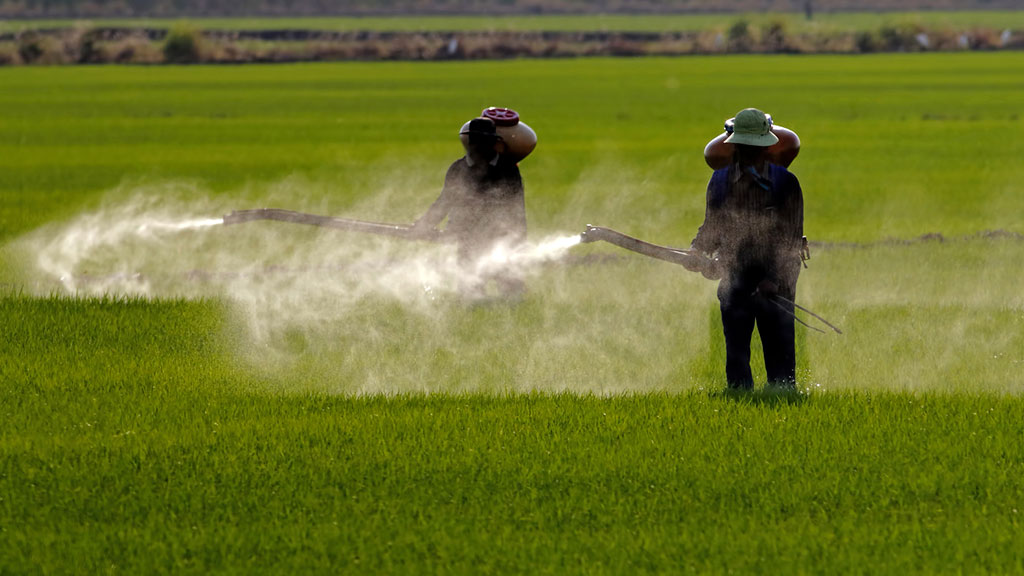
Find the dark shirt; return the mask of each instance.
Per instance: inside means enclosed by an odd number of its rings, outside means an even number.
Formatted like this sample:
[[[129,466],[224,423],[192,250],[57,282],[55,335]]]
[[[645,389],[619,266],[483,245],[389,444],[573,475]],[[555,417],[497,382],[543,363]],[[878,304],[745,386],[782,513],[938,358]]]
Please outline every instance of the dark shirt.
[[[803,231],[803,205],[802,192],[797,178],[782,166],[766,163],[759,173],[755,168],[735,163],[729,167],[716,170],[708,184],[705,220],[693,242],[693,248],[704,253],[717,255],[726,282],[747,289],[764,279],[772,280],[782,287],[794,289],[800,268]]]
[[[447,214],[448,220],[443,234],[453,236],[460,245],[460,250],[476,252],[485,250],[499,242],[520,243],[526,240],[526,222],[524,189],[519,169],[515,162],[498,155],[496,161],[489,163],[476,162],[471,166],[465,157],[454,162],[447,171],[444,187],[439,197],[420,220],[420,224],[432,228],[438,226]]]

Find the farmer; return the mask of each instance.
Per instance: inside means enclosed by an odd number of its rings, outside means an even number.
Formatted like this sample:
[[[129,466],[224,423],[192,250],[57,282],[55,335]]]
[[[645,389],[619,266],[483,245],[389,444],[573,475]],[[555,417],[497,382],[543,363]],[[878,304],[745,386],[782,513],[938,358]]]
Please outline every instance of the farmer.
[[[733,132],[725,142],[736,145],[731,165],[715,171],[708,184],[705,219],[692,244],[693,249],[717,259],[721,280],[717,291],[726,342],[726,374],[729,388],[752,389],[753,381],[750,366],[750,346],[753,329],[757,325],[762,342],[768,381],[772,386],[795,387],[794,301],[803,245],[803,205],[802,192],[797,178],[784,167],[770,163],[762,154],[763,149],[778,141],[764,113],[749,107],[735,115]]]
[[[426,231],[437,228],[447,216],[444,234],[453,238],[457,242],[459,259],[466,272],[468,290],[481,296],[489,281],[494,281],[503,296],[521,297],[525,287],[523,281],[514,272],[486,258],[497,249],[514,249],[526,240],[526,222],[524,189],[519,169],[514,160],[500,153],[504,147],[493,120],[485,117],[472,119],[461,135],[467,136],[463,143],[467,154],[449,166],[441,194],[424,215],[415,222],[414,229]]]

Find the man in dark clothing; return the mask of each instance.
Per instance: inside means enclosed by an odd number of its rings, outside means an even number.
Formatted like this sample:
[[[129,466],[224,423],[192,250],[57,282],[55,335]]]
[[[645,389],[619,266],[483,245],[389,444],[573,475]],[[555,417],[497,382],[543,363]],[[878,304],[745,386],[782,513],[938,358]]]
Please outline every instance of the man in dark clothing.
[[[735,144],[734,162],[728,167],[715,171],[708,185],[705,220],[692,244],[693,249],[717,259],[721,276],[718,291],[726,344],[726,376],[730,388],[747,389],[754,387],[750,366],[750,341],[756,323],[762,342],[768,381],[773,385],[795,387],[794,301],[803,245],[803,205],[802,192],[797,178],[784,167],[769,163],[762,153],[764,148],[778,142],[764,113],[756,109],[746,109],[736,115],[732,134],[725,142]]]
[[[483,258],[500,246],[509,249],[514,249],[526,240],[526,222],[524,188],[517,164],[499,153],[502,143],[492,119],[481,117],[472,120],[463,135],[468,137],[465,141],[466,155],[453,163],[448,169],[441,194],[428,210],[413,226],[417,229],[435,229],[447,217],[444,235],[449,236],[457,243],[460,262],[474,278],[474,290],[484,290],[488,281],[494,280],[504,296],[518,296],[524,291],[524,282],[510,270],[494,271],[494,263],[487,263],[486,270],[477,270]]]

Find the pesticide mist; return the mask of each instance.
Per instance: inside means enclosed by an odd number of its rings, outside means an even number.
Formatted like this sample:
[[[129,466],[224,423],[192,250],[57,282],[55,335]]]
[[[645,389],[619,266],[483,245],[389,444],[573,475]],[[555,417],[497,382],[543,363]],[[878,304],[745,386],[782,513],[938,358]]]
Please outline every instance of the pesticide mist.
[[[479,330],[501,329],[497,323],[512,321],[498,298],[467,303],[461,295],[469,286],[489,295],[485,279],[497,271],[512,272],[528,281],[550,264],[562,260],[579,241],[579,234],[560,234],[540,238],[518,247],[499,246],[472,266],[460,264],[452,244],[420,242],[266,220],[225,226],[222,215],[240,207],[238,201],[184,200],[204,196],[186,186],[164,186],[158,189],[144,189],[63,222],[42,227],[14,243],[25,264],[24,285],[38,296],[59,293],[77,296],[127,296],[157,299],[213,299],[225,302],[239,334],[238,351],[257,368],[292,367],[303,358],[319,357],[311,371],[335,370],[345,365],[364,391],[408,389],[408,383],[432,378],[429,373],[407,374],[419,362],[402,362],[403,375],[372,366],[382,349],[396,346],[408,335],[416,346],[434,349],[427,370],[440,370],[451,348],[444,340],[473,329],[451,318],[454,309],[463,320],[478,305],[494,316]]]

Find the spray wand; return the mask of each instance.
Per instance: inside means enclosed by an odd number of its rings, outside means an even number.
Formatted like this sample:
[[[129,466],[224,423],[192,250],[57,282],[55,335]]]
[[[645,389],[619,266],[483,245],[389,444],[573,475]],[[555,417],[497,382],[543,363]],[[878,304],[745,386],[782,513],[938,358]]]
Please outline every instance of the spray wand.
[[[674,263],[681,264],[690,257],[689,252],[657,245],[646,242],[611,229],[588,224],[585,231],[581,235],[581,243],[590,243],[598,241],[605,241],[623,248],[632,251],[654,258]]]
[[[699,272],[707,278],[713,280],[721,278],[721,271],[719,262],[696,251],[675,249],[646,242],[611,229],[588,225],[580,237],[581,243],[590,243],[598,241],[604,241],[628,250],[653,258],[681,265],[691,271]],[[821,322],[838,334],[842,334],[841,330],[816,313],[778,294],[774,294],[769,297],[771,302],[792,316],[799,323],[813,330],[824,333],[821,329],[811,326],[801,319],[790,309],[785,306],[785,303],[808,314]]]
[[[228,225],[263,220],[269,220],[354,231],[420,241],[439,242],[444,240],[441,233],[435,230],[424,230],[410,226],[317,215],[286,210],[263,208],[265,209],[237,210],[224,216],[223,223]]]
[[[590,243],[598,241],[604,241],[628,250],[653,258],[684,266],[689,270],[702,273],[707,279],[716,279],[721,277],[717,260],[711,259],[696,251],[682,250],[649,243],[608,228],[593,226],[588,224],[585,231],[581,235],[581,243]]]

